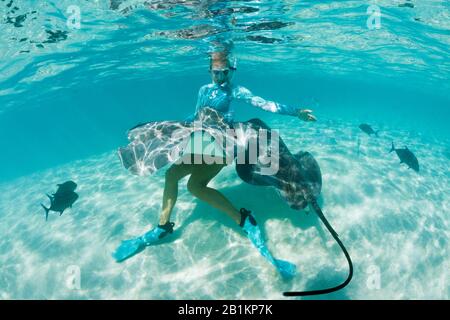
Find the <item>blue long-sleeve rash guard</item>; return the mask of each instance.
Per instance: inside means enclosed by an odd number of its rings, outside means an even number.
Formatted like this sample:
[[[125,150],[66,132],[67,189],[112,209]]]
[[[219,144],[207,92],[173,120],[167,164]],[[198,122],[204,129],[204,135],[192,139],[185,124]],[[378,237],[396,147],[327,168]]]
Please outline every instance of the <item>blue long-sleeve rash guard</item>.
[[[192,121],[200,110],[205,107],[209,107],[219,111],[223,114],[226,121],[231,122],[233,121],[234,111],[230,103],[235,99],[241,100],[254,106],[269,112],[294,116],[298,115],[299,108],[286,105],[271,101],[266,100],[261,97],[252,94],[250,90],[242,86],[236,86],[231,84],[219,85],[215,83],[211,83],[201,87],[199,91],[195,114],[188,118],[188,121]]]

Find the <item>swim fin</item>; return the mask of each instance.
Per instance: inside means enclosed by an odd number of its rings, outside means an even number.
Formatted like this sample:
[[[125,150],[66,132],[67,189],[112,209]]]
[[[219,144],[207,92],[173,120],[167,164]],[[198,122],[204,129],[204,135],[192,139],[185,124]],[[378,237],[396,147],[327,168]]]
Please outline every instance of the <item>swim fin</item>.
[[[274,259],[275,265],[278,271],[279,271],[283,278],[291,278],[295,276],[296,274],[296,266],[293,264],[287,261],[276,259]]]
[[[116,262],[121,262],[129,258],[142,251],[145,247],[144,243],[141,237],[136,238],[127,240],[123,240],[119,247],[116,250],[112,255]]]
[[[116,262],[121,262],[139,253],[147,246],[154,244],[159,240],[166,236],[169,233],[173,233],[174,222],[168,222],[164,225],[159,225],[155,228],[149,231],[143,235],[139,237],[127,240],[123,240],[120,245],[112,255]]]
[[[259,227],[255,219],[251,214],[251,211],[249,211],[244,208],[240,209],[241,217],[241,221],[240,225],[243,229],[247,236],[260,253],[273,265],[274,265],[283,278],[293,278],[296,274],[296,266],[289,262],[283,260],[275,259],[270,252],[265,244]]]

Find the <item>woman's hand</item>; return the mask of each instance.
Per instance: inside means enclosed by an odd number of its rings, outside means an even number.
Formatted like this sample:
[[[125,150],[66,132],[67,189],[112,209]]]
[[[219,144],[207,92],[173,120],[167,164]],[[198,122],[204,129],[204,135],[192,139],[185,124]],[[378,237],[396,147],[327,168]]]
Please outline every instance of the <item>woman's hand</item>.
[[[317,118],[311,113],[314,111],[307,109],[299,109],[298,111],[298,115],[297,115],[301,120],[306,121],[312,122],[317,121]]]

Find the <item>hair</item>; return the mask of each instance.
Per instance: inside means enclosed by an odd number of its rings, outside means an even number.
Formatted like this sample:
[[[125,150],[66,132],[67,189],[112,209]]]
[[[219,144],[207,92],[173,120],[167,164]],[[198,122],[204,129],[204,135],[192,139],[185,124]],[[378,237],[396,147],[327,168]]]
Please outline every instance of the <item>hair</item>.
[[[212,52],[210,55],[210,70],[212,67],[213,63],[218,62],[225,64],[228,67],[232,66],[231,65],[228,55],[228,52],[226,51],[215,51],[217,52]]]

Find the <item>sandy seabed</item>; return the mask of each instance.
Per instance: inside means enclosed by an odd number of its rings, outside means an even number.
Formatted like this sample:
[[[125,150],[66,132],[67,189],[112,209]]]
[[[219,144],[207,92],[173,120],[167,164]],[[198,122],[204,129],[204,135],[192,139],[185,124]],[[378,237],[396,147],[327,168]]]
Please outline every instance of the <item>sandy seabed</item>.
[[[315,214],[291,210],[272,188],[249,186],[240,181],[231,165],[226,168],[211,182],[238,206],[252,210],[263,229],[270,249],[276,257],[297,264],[298,275],[292,280],[283,280],[271,265],[252,246],[240,229],[228,217],[195,199],[186,190],[184,179],[180,184],[179,198],[173,215],[176,231],[159,245],[151,247],[119,265],[110,256],[121,240],[140,235],[157,224],[161,203],[164,180],[163,170],[150,177],[134,177],[121,167],[114,150],[17,179],[0,185],[0,262],[0,299],[283,299],[282,291],[318,289],[340,283],[347,276],[347,265],[343,255]],[[383,128],[379,138],[365,136],[355,123],[329,122],[298,126],[298,121],[284,119],[270,122],[272,128],[279,128],[282,137],[293,152],[308,150],[317,158],[323,172],[323,192],[321,202],[324,212],[349,250],[355,266],[354,279],[347,288],[336,293],[315,298],[338,299],[449,299],[450,267],[449,241],[450,183],[448,141],[441,141],[418,134]],[[61,216],[52,212],[47,223],[40,203],[49,204],[44,193],[56,191],[56,184],[71,179],[78,183],[79,200]],[[389,151],[392,139],[400,147],[406,145],[418,156],[422,172],[417,173],[400,164],[397,156]]]

